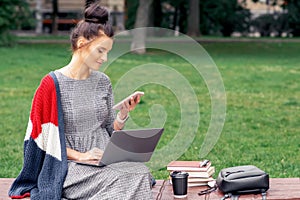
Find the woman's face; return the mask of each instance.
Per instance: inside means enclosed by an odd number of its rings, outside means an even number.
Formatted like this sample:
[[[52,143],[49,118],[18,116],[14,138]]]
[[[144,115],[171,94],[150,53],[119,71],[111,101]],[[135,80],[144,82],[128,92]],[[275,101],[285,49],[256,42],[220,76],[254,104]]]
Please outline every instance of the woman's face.
[[[92,40],[85,48],[83,52],[82,50],[82,57],[84,65],[88,67],[89,69],[94,70],[99,70],[99,69],[102,64],[103,63],[107,61],[108,52],[112,49],[113,41],[111,38],[107,37],[102,37]]]

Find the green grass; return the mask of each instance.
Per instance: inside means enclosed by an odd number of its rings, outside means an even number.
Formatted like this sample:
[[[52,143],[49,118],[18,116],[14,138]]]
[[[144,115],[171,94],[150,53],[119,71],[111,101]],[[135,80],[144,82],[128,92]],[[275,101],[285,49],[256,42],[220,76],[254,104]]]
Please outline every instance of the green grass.
[[[300,137],[299,133],[300,115],[300,86],[299,82],[300,68],[300,60],[299,55],[300,43],[254,43],[208,43],[203,45],[215,62],[223,78],[227,98],[226,121],[220,137],[213,149],[206,157],[211,160],[217,172],[222,168],[236,165],[253,164],[267,171],[271,177],[300,177]],[[10,48],[0,48],[1,61],[0,66],[0,106],[0,177],[16,177],[22,166],[23,142],[32,98],[41,78],[50,71],[65,65],[70,59],[69,45],[61,44],[38,44],[34,45],[20,45]],[[205,83],[192,67],[178,56],[165,52],[151,49],[145,56],[127,54],[121,57],[106,70],[114,85],[124,73],[133,67],[147,63],[157,63],[164,64],[173,68],[188,79],[197,96],[201,118],[198,130],[195,139],[180,159],[191,160],[199,160],[199,150],[201,146],[210,121],[210,97]],[[145,94],[139,107],[132,112],[131,118],[140,126],[145,126],[150,123],[149,109],[155,104],[161,104],[167,114],[164,133],[158,147],[161,148],[172,140],[179,126],[180,118],[179,103],[170,89],[160,85],[149,84],[141,87]],[[169,175],[165,169],[152,172],[157,179],[165,178]],[[166,78],[170,78],[166,73]]]

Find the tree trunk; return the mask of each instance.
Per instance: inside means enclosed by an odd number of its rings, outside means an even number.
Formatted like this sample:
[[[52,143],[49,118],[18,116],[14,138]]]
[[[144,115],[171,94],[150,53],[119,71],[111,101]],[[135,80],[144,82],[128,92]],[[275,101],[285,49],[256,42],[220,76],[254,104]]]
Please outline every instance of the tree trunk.
[[[188,24],[188,28],[187,33],[188,35],[193,37],[198,36],[200,36],[200,21],[199,16],[200,18],[199,11],[199,0],[189,0],[189,7]]]
[[[35,30],[37,34],[41,34],[43,32],[42,28],[43,30],[43,24],[42,19],[43,21],[42,10],[41,12],[42,8],[42,0],[36,0],[36,11],[35,15],[37,23],[36,21],[36,30]]]
[[[178,6],[176,6],[175,9],[173,22],[172,27],[173,30],[176,30],[176,26],[178,26]]]
[[[139,4],[136,17],[135,24],[135,28],[132,32],[133,36],[133,39],[131,45],[131,52],[139,54],[143,54],[146,53],[145,44],[146,33],[146,29],[143,27],[147,27],[148,26],[149,18],[149,9],[153,1],[154,0],[139,0]]]
[[[178,6],[179,10],[179,17],[178,21],[179,31],[183,33],[186,33],[187,31],[187,27],[185,26],[186,20],[189,17],[187,17],[188,15],[187,10],[184,5],[185,5],[185,4],[182,0]]]
[[[58,31],[58,0],[52,0],[52,10],[53,8],[52,13],[52,33],[53,35],[57,35]]]

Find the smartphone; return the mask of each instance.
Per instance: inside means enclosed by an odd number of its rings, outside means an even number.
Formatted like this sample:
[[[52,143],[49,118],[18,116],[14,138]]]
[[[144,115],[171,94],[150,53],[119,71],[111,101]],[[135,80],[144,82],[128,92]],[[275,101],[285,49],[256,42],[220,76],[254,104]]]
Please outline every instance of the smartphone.
[[[133,93],[118,103],[113,106],[114,111],[115,110],[119,110],[121,109],[124,102],[129,101],[130,101],[131,97],[133,97],[135,99],[138,95],[143,96],[144,94],[144,92],[138,91],[137,91]]]

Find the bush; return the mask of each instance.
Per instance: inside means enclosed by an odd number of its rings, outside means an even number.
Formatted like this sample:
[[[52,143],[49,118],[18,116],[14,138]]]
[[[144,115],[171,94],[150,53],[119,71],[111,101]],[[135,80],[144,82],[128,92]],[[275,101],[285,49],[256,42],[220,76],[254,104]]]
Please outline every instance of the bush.
[[[0,0],[0,44],[1,46],[6,45],[11,45],[13,42],[13,38],[9,33],[9,31],[15,29],[20,28],[22,27],[22,23],[27,22],[30,18],[31,20],[29,9],[29,7],[26,1],[22,0]]]
[[[210,1],[206,0],[202,0],[200,3],[200,23],[201,33],[205,35],[216,34],[221,34],[224,36],[229,36],[235,31],[243,33],[248,31],[249,27],[249,23],[251,15],[250,11],[248,9],[244,9],[236,0],[230,0],[224,1],[220,0]]]
[[[138,0],[132,0],[130,1],[126,1],[127,5],[127,12],[126,14],[127,18],[125,24],[125,28],[128,29],[133,29],[134,27],[136,14],[138,7],[139,4]]]
[[[289,25],[288,20],[288,15],[287,13],[283,13],[281,14],[275,15],[276,23],[274,25],[275,32],[278,37],[282,36],[283,33],[287,33],[288,34],[292,32],[291,26]]]
[[[252,25],[255,31],[259,32],[262,37],[268,36],[268,37],[272,35],[275,36],[279,37],[283,35],[281,34],[285,32],[287,33],[291,32],[290,27],[288,21],[288,14],[282,13],[275,13],[273,14],[265,14],[261,15],[253,20],[252,23]]]
[[[199,6],[200,8],[200,30],[203,35],[212,35],[221,34],[225,36],[230,36],[234,32],[242,32],[240,33],[248,32],[251,15],[250,11],[248,9],[244,9],[237,0],[213,0],[215,1],[207,0],[200,0]],[[154,1],[154,7],[152,17],[156,21],[151,25],[161,27],[175,29],[175,24],[179,26],[180,32],[185,33],[187,28],[188,6],[189,1],[181,0],[162,0],[158,1]],[[139,4],[138,0],[127,1],[127,11],[126,28],[130,29],[134,27],[135,18],[137,9]],[[169,6],[162,6],[167,5]]]
[[[288,23],[290,28],[291,28],[293,36],[300,36],[300,1],[298,0],[285,0],[285,3],[283,7],[285,9],[288,11]]]
[[[253,27],[255,31],[259,32],[262,37],[266,36],[270,36],[274,29],[274,25],[276,22],[274,18],[273,14],[263,14],[254,19],[252,22]]]

